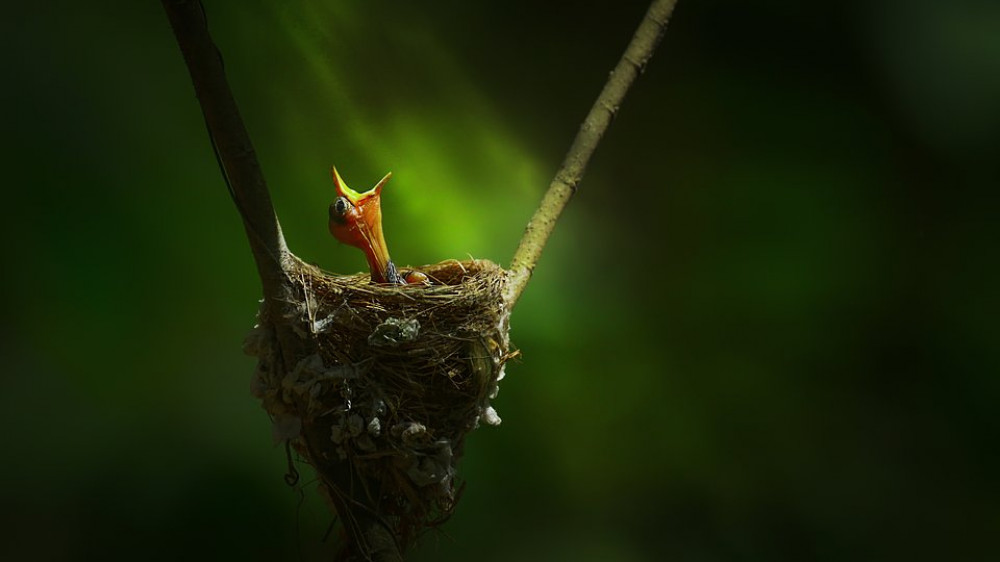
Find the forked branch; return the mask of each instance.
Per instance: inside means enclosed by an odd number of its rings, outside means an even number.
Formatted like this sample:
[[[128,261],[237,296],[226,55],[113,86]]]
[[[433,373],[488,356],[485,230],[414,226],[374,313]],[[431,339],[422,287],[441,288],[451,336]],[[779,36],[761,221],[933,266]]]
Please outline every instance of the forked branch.
[[[677,0],[654,0],[623,55],[614,69],[599,96],[581,125],[576,137],[536,211],[529,222],[512,259],[504,300],[511,309],[519,299],[550,236],[560,215],[575,192],[590,159],[631,85],[651,57],[665,29]]]
[[[303,300],[302,292],[312,290],[293,284],[291,276],[300,263],[286,247],[257,158],[227,81],[220,56],[209,34],[200,0],[162,0],[190,73],[220,167],[242,218],[262,282],[267,309],[263,316],[273,331],[278,347],[271,363],[278,373],[293,373],[300,362],[316,351],[315,342],[302,338],[282,307],[290,304],[290,295]],[[511,308],[520,296],[559,216],[583,175],[587,163],[628,89],[649,58],[665,27],[676,0],[654,0],[646,16],[585,121],[562,165],[530,223],[515,254],[505,288],[504,299]],[[375,502],[356,483],[354,468],[338,461],[335,455],[324,456],[313,451],[312,444],[330,445],[331,438],[329,418],[325,415],[304,420],[299,443],[303,443],[344,523],[349,543],[345,552],[368,560],[397,561],[402,559],[400,540],[384,522]],[[291,294],[297,286],[300,293]]]

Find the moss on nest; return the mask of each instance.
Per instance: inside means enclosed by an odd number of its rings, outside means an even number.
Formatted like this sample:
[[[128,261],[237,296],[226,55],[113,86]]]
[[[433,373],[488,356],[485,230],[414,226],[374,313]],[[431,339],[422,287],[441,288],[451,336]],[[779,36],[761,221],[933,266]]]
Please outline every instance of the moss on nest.
[[[337,496],[363,497],[365,506],[406,545],[422,530],[449,516],[457,498],[455,480],[456,466],[466,434],[482,422],[495,425],[501,421],[489,401],[495,397],[509,351],[508,312],[500,295],[507,272],[487,260],[453,261],[417,268],[431,278],[433,285],[388,286],[371,284],[367,274],[332,276],[305,264],[297,268],[296,291],[278,314],[261,314],[260,323],[247,338],[245,350],[259,358],[252,389],[273,419],[276,440],[289,439],[303,457],[322,471],[324,464],[349,475],[355,490],[327,490],[340,512]],[[291,362],[278,340],[276,325],[299,340],[300,348]],[[340,485],[324,478],[327,488]]]

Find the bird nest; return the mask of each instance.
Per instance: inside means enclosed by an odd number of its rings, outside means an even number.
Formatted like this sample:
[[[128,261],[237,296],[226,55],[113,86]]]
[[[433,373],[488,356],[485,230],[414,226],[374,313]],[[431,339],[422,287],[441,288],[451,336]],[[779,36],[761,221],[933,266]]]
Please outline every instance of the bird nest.
[[[278,312],[263,307],[259,323],[246,339],[245,350],[260,359],[251,387],[273,420],[276,441],[287,441],[322,474],[326,492],[344,519],[344,503],[360,504],[405,543],[452,513],[456,500],[456,463],[462,452],[464,437],[481,423],[496,425],[501,420],[489,402],[496,396],[509,357],[508,312],[501,295],[506,271],[486,260],[452,261],[416,268],[428,276],[432,285],[373,285],[367,274],[333,276],[299,262],[292,277],[295,290]],[[347,475],[342,479],[325,477],[330,474]]]

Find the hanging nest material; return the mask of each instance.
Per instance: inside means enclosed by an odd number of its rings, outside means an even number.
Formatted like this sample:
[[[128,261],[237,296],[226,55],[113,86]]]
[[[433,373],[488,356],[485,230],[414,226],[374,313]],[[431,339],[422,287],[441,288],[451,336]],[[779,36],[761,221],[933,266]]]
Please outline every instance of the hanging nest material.
[[[289,440],[302,457],[319,470],[327,494],[344,520],[352,516],[358,506],[393,533],[404,549],[422,530],[446,519],[456,503],[456,466],[466,434],[481,423],[496,425],[501,421],[489,401],[496,396],[509,354],[508,317],[501,294],[506,271],[486,260],[452,261],[418,268],[434,282],[430,285],[389,286],[372,284],[367,274],[334,277],[300,262],[293,276],[297,291],[278,314],[261,309],[260,323],[246,339],[246,352],[259,358],[252,389],[274,421],[275,440]],[[293,362],[280,334],[293,334],[297,348]]]

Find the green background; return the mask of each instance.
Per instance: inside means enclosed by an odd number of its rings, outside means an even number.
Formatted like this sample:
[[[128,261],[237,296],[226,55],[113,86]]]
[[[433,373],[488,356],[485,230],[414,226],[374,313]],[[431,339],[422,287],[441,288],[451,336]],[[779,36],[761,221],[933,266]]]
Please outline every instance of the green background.
[[[504,423],[472,433],[459,470],[468,484],[453,520],[425,537],[414,560],[966,560],[994,558],[1000,522],[998,267],[1000,165],[1000,6],[989,1],[872,0],[829,3],[681,0],[658,52],[626,100],[553,237],[512,320],[512,338],[524,357],[510,366],[496,405]],[[7,6],[3,18],[3,240],[0,424],[4,427],[0,556],[9,560],[328,560],[338,533],[322,541],[331,520],[306,469],[301,492],[284,485],[284,451],[272,445],[268,418],[248,391],[254,364],[239,348],[254,319],[260,288],[240,221],[220,178],[182,59],[158,2],[55,2]],[[306,260],[343,273],[364,268],[361,253],[335,243],[325,229],[332,163],[356,189],[366,189],[391,169],[383,205],[387,239],[396,263],[417,264],[470,256],[505,263],[573,135],[645,9],[645,2],[258,2],[207,2],[208,19],[257,150],[290,246]]]

